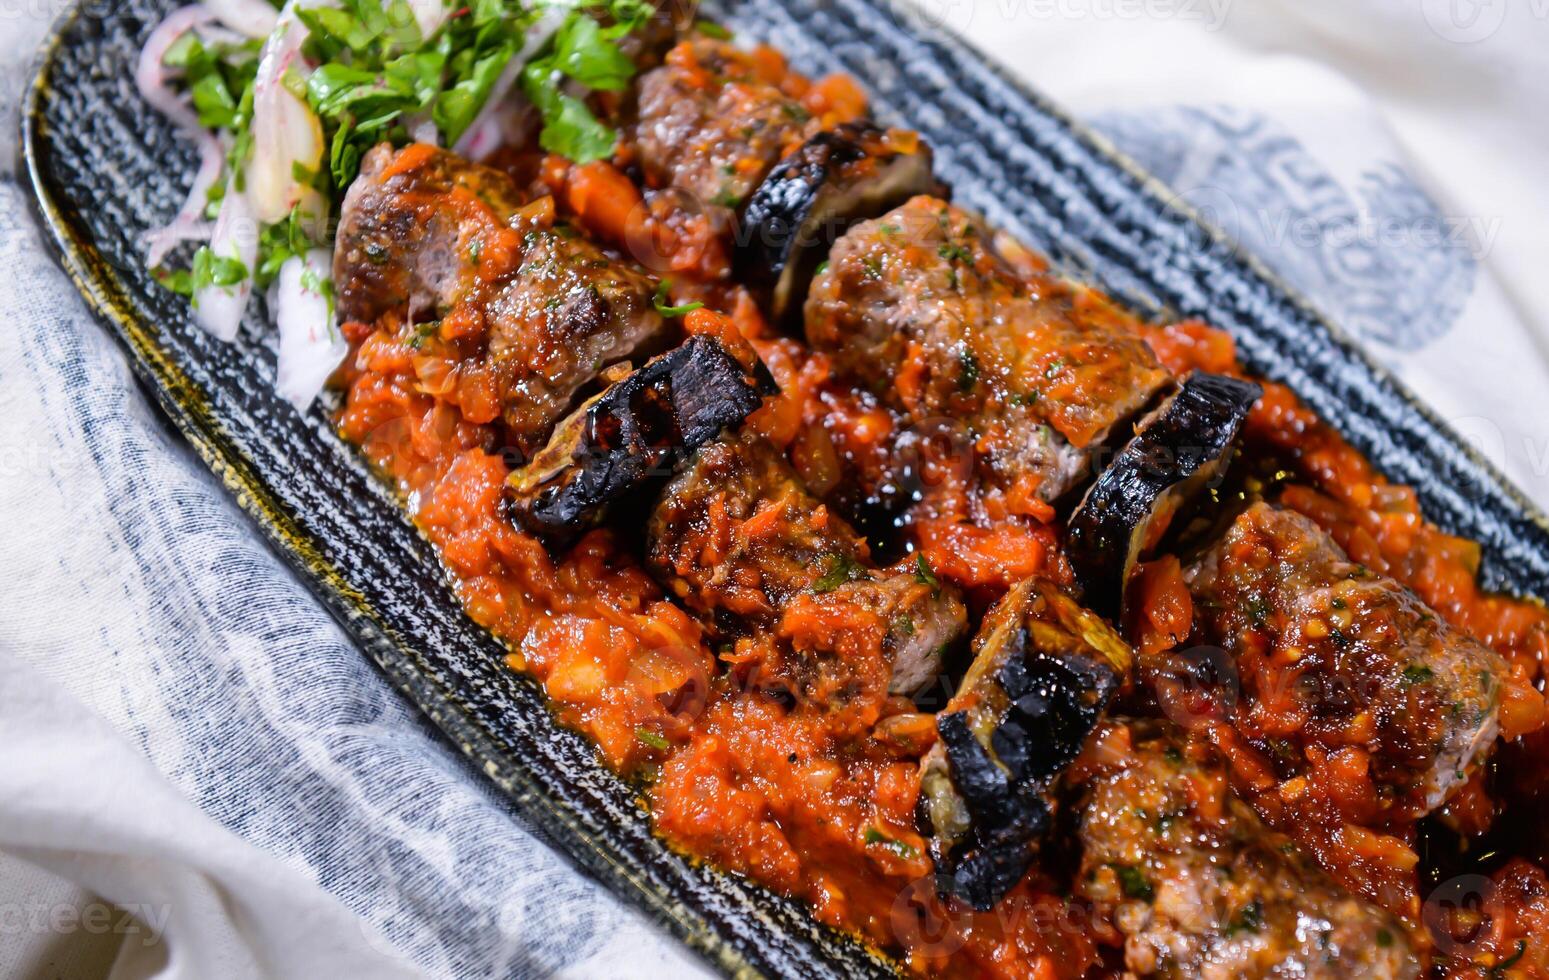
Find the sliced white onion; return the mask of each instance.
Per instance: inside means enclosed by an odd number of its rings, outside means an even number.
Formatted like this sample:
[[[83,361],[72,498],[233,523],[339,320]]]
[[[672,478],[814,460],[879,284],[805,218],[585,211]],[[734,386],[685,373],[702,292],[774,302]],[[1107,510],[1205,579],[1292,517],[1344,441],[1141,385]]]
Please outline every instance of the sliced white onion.
[[[154,29],[140,53],[135,72],[136,86],[143,99],[166,116],[182,132],[197,144],[200,155],[200,165],[186,198],[173,219],[165,226],[147,233],[144,239],[148,266],[158,266],[169,249],[181,241],[208,239],[212,226],[201,218],[209,189],[219,177],[224,155],[222,146],[215,135],[201,126],[188,98],[178,95],[167,84],[171,74],[164,63],[166,53],[177,40],[189,31],[211,25],[215,16],[207,6],[196,4],[175,10]]]
[[[415,18],[421,37],[428,40],[445,22],[453,10],[442,0],[406,0]]]
[[[274,31],[278,17],[274,8],[263,0],[206,0],[206,4],[223,25],[249,38],[265,38]]]
[[[235,258],[243,264],[249,275],[236,285],[228,286],[209,285],[197,290],[193,298],[195,320],[209,333],[221,340],[229,342],[236,338],[242,315],[249,299],[258,251],[259,227],[245,194],[229,187],[220,207],[209,244],[211,250],[218,258]]]
[[[332,305],[326,296],[305,284],[310,280],[323,281],[330,275],[331,253],[325,249],[312,249],[304,257],[292,257],[283,264],[276,279],[273,304],[279,328],[279,350],[276,383],[276,391],[299,410],[304,411],[322,390],[328,378],[345,358],[349,347],[334,323]]]
[[[191,105],[191,100],[172,91],[167,85],[169,73],[164,61],[167,52],[178,39],[197,26],[212,22],[216,15],[204,4],[194,4],[174,10],[154,29],[141,49],[135,72],[136,86],[142,98],[165,115],[181,129],[204,132]]]
[[[207,242],[213,230],[213,223],[202,219],[209,189],[220,175],[224,160],[224,151],[219,141],[206,131],[201,131],[198,137],[200,153],[200,164],[183,205],[168,224],[147,233],[144,238],[147,265],[154,269],[160,265],[167,251],[181,242],[192,240]]]
[[[294,0],[282,10],[277,27],[264,46],[254,83],[253,117],[250,129],[253,136],[253,150],[243,172],[255,216],[267,223],[279,223],[300,200],[308,186],[296,179],[297,169],[315,173],[321,163],[325,143],[321,123],[306,103],[287,90],[281,79],[293,65],[304,75],[310,70],[300,52],[308,30],[294,15]]]
[[[415,113],[403,117],[403,124],[410,137],[414,142],[423,143],[433,146],[439,146],[440,131],[429,114]]]
[[[567,9],[547,5],[539,18],[528,30],[521,48],[511,59],[493,85],[486,101],[475,118],[453,147],[455,153],[475,159],[482,159],[499,146],[490,142],[500,138],[501,126],[490,124],[519,78],[523,68],[540,47],[562,26],[569,13]]]

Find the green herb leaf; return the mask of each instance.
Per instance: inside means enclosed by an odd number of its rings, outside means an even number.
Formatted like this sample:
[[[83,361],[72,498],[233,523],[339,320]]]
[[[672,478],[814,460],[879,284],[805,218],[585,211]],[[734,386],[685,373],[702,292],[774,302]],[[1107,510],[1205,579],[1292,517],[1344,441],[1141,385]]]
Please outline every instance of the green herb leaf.
[[[1526,939],[1518,939],[1515,954],[1490,968],[1489,975],[1492,979],[1505,976],[1506,972],[1524,957],[1527,945]]]
[[[1263,907],[1261,902],[1256,899],[1239,909],[1228,923],[1227,932],[1228,937],[1239,932],[1256,932],[1260,930],[1263,924]]]
[[[653,297],[653,303],[658,313],[667,318],[676,318],[704,307],[704,302],[694,301],[674,306],[668,304],[668,294],[672,284],[670,279],[664,279],[660,281]]]
[[[1154,896],[1154,888],[1141,869],[1135,866],[1115,863],[1109,865],[1115,872],[1118,877],[1122,890],[1127,897],[1144,901],[1150,901]]]
[[[973,352],[963,349],[959,353],[960,371],[958,381],[958,388],[960,392],[968,393],[974,389],[980,376],[980,367],[977,358]]]
[[[466,130],[482,107],[494,85],[515,53],[515,46],[508,44],[476,60],[469,75],[458,82],[438,98],[432,111],[432,118],[448,144],[455,143]]]
[[[1406,686],[1427,682],[1433,678],[1434,674],[1433,670],[1427,666],[1418,664],[1409,664],[1403,671],[1403,679]]]
[[[634,62],[614,43],[605,36],[597,20],[584,14],[572,14],[556,34],[552,59],[553,68],[593,90],[618,91],[625,88],[637,69]]]
[[[282,222],[264,227],[260,233],[257,268],[255,272],[255,282],[260,288],[268,286],[288,259],[304,255],[307,251],[324,243],[312,241],[307,231],[308,223],[321,224],[321,217],[304,211],[302,204],[297,204]]]
[[[249,273],[245,264],[239,258],[218,256],[206,245],[197,249],[188,272],[170,272],[163,270],[157,271],[157,278],[165,286],[175,292],[194,297],[197,306],[197,293],[208,287],[225,287],[236,286],[248,279]]]
[[[816,593],[825,593],[833,591],[842,585],[866,577],[865,569],[848,556],[836,553],[829,556],[826,571],[812,585],[812,591]]]
[[[941,583],[922,553],[917,553],[915,578],[918,583],[929,586],[935,595],[940,595]]]
[[[666,750],[670,748],[671,744],[667,738],[655,732],[645,728],[638,728],[635,733],[636,739],[642,743],[654,749],[661,750]]]
[[[211,72],[197,79],[191,86],[191,96],[200,124],[211,129],[217,129],[232,126],[236,121],[238,102],[232,95],[223,76],[218,72]]]
[[[890,837],[874,827],[868,827],[864,834],[864,841],[867,846],[876,845],[881,845],[893,851],[904,859],[912,859],[918,855],[917,849],[905,842]]]

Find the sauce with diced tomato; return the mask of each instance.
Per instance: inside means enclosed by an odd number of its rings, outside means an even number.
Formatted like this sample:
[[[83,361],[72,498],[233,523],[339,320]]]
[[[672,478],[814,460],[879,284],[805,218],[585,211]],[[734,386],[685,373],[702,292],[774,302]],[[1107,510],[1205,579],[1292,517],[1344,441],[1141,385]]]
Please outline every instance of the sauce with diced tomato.
[[[897,953],[915,970],[964,977],[1075,977],[1115,960],[1119,936],[1105,916],[1062,897],[1054,880],[1034,873],[988,913],[937,896],[926,844],[916,825],[920,759],[936,740],[934,718],[903,697],[889,697],[876,723],[860,733],[828,716],[796,713],[740,682],[735,649],[714,649],[695,620],[663,592],[616,532],[598,529],[555,554],[507,520],[502,502],[509,467],[497,415],[475,369],[387,320],[344,326],[353,353],[341,375],[347,393],[338,428],[401,490],[417,524],[436,547],[470,616],[506,643],[508,664],[541,682],[561,720],[590,736],[610,768],[641,783],[657,830],[681,850],[808,901],[819,919]],[[871,394],[837,384],[827,358],[768,328],[747,293],[727,281],[728,259],[712,224],[604,161],[577,167],[546,157],[523,162],[548,225],[558,211],[610,247],[659,258],[657,273],[674,276],[673,301],[699,299],[728,315],[704,329],[734,328],[755,347],[782,389],[747,424],[788,456],[815,495],[842,493],[844,475],[876,467],[900,424]],[[1485,593],[1476,582],[1478,548],[1425,522],[1412,491],[1390,483],[1284,387],[1270,382],[1248,425],[1248,452],[1273,456],[1291,472],[1281,501],[1323,525],[1352,558],[1407,585],[1447,620],[1498,650],[1512,664],[1500,720],[1506,739],[1530,738],[1549,722],[1542,694],[1549,644],[1549,615],[1540,604]],[[1056,514],[1028,485],[978,492],[950,445],[925,442],[917,461],[922,490],[901,526],[905,541],[941,579],[961,585],[978,612],[1026,575],[1069,581]],[[1474,929],[1471,940],[1449,940],[1452,966],[1549,966],[1543,935],[1549,915],[1544,872],[1520,860],[1500,871],[1497,903],[1482,922],[1430,924],[1432,931]],[[1166,649],[1189,635],[1192,612],[1175,558],[1144,566],[1137,585],[1140,604],[1130,635],[1143,652]],[[1229,336],[1198,322],[1146,329],[1145,338],[1170,371],[1242,372]],[[850,79],[812,83],[789,72],[777,54],[760,48],[743,68],[826,120],[856,118],[865,102]],[[1325,864],[1415,861],[1414,837],[1364,833],[1325,841]],[[1361,770],[1335,758],[1314,773],[1335,800],[1364,798]],[[1476,825],[1502,805],[1481,783],[1453,805]],[[1110,318],[1107,300],[1081,292],[1072,315]],[[493,270],[510,247],[504,229],[490,229],[484,255]],[[1248,780],[1263,761],[1225,747],[1236,774]],[[1029,277],[1047,275],[1040,259],[1027,256]],[[439,327],[445,335],[459,330],[455,314]]]

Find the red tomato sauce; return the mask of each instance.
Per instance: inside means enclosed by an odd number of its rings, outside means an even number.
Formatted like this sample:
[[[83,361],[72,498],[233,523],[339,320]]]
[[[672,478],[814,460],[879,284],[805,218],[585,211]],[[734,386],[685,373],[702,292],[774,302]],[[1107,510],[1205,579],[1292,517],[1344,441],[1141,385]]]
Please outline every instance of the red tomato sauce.
[[[597,529],[558,557],[505,519],[501,499],[509,468],[477,364],[413,346],[388,322],[345,325],[354,352],[341,376],[347,393],[338,428],[403,494],[414,519],[438,551],[470,616],[508,645],[508,664],[541,682],[560,719],[593,738],[607,766],[642,785],[656,829],[682,851],[809,901],[819,919],[899,954],[913,970],[965,977],[1076,977],[1114,959],[1119,936],[1103,917],[1057,894],[1053,881],[1033,874],[988,913],[937,897],[925,844],[915,825],[920,758],[935,740],[934,718],[895,696],[870,731],[856,733],[819,716],[797,715],[740,685],[736,651],[711,649],[697,623],[669,599],[612,532]],[[1478,548],[1426,523],[1411,490],[1390,483],[1284,387],[1270,382],[1248,425],[1248,447],[1283,460],[1295,479],[1281,500],[1325,526],[1353,558],[1406,584],[1448,620],[1500,651],[1512,664],[1501,724],[1509,740],[1538,732],[1549,719],[1541,693],[1549,643],[1549,615],[1540,604],[1484,593],[1476,583]],[[816,495],[824,495],[847,473],[877,466],[896,424],[868,395],[834,384],[825,358],[767,329],[746,292],[723,281],[728,263],[718,241],[692,219],[650,199],[607,163],[574,169],[551,157],[537,163],[535,182],[598,239],[633,250],[644,240],[676,277],[673,300],[697,298],[726,313],[763,358],[782,389],[748,424],[783,449]],[[980,497],[949,446],[921,453],[923,500],[912,509],[906,536],[939,576],[959,584],[980,611],[1019,579],[1038,572],[1068,581],[1053,511],[1024,487]],[[1473,940],[1449,944],[1455,966],[1549,963],[1544,872],[1520,860],[1497,875],[1503,901],[1470,923],[1431,924],[1432,931],[1473,929]],[[1175,559],[1144,570],[1141,617],[1131,634],[1143,649],[1165,649],[1189,634],[1191,611]],[[1229,336],[1192,321],[1148,330],[1146,337],[1168,369],[1241,373]],[[1412,838],[1367,833],[1323,842],[1321,860],[1336,867],[1371,861],[1413,864]],[[850,119],[864,110],[852,83],[791,78],[784,84],[815,112]],[[1362,789],[1333,785],[1355,776],[1331,764],[1313,775],[1331,784],[1330,799],[1359,799]],[[1486,819],[1494,804],[1480,785],[1458,805]],[[1225,747],[1238,773],[1252,772],[1251,749]],[[1093,316],[1103,316],[1106,301],[1093,295]],[[1029,274],[1043,274],[1041,261],[1028,257]]]

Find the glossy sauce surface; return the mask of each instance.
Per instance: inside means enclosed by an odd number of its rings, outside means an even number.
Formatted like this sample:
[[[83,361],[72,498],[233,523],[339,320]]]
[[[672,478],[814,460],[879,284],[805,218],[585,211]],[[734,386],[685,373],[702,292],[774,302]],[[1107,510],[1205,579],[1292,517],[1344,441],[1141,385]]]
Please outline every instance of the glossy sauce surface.
[[[403,492],[416,522],[438,550],[471,617],[509,645],[508,664],[540,681],[563,720],[591,736],[609,767],[639,782],[656,828],[683,851],[810,901],[818,918],[900,954],[913,969],[954,976],[1073,977],[1119,962],[1112,908],[1067,897],[1066,867],[1035,873],[988,913],[939,899],[916,818],[920,759],[936,740],[933,715],[948,691],[878,699],[864,726],[840,715],[796,711],[748,679],[749,648],[713,639],[642,567],[637,533],[627,526],[594,531],[560,554],[512,526],[502,506],[513,436],[494,411],[484,364],[494,337],[474,306],[455,302],[429,330],[390,316],[344,326],[354,352],[341,376],[347,393],[338,428]],[[978,481],[959,441],[918,430],[917,421],[843,374],[831,356],[772,332],[745,291],[725,279],[712,228],[648,198],[607,164],[575,168],[558,159],[508,160],[530,185],[539,235],[569,219],[610,249],[649,239],[652,256],[675,271],[674,300],[699,298],[727,317],[696,317],[689,329],[736,331],[755,347],[782,388],[747,425],[785,455],[823,505],[805,521],[883,501],[896,517],[886,529],[890,547],[920,555],[924,576],[962,587],[974,619],[1011,585],[1032,573],[1068,582],[1055,512],[1032,485]],[[1409,587],[1448,622],[1498,651],[1510,665],[1500,693],[1500,727],[1506,738],[1532,737],[1549,719],[1539,690],[1549,648],[1549,617],[1541,605],[1483,593],[1475,583],[1478,549],[1425,523],[1411,491],[1390,484],[1284,387],[1270,383],[1248,424],[1247,462],[1272,463],[1282,502],[1325,527],[1350,558]],[[1058,315],[1081,344],[1083,324],[1121,331],[1175,375],[1194,369],[1240,374],[1230,337],[1201,323],[1146,326],[1120,313],[1099,293],[1052,278],[1037,259],[1013,251],[1009,264],[1034,295],[1058,294]],[[1436,962],[1459,970],[1496,966],[1522,949],[1512,968],[1549,964],[1543,933],[1549,906],[1543,872],[1521,860],[1501,869],[1491,917],[1446,927],[1474,930]],[[1330,764],[1308,772],[1342,830],[1316,842],[1313,856],[1326,868],[1417,864],[1413,825],[1366,828],[1341,802],[1363,799],[1369,774]],[[1130,636],[1142,650],[1163,651],[1189,634],[1194,612],[1174,560],[1142,574],[1143,602]],[[878,657],[888,624],[835,614],[816,596],[781,622],[795,642]],[[810,109],[850,98],[853,87],[795,77],[769,52],[738,70]],[[522,247],[486,202],[471,195],[463,206],[490,231],[492,249],[469,273],[474,279],[518,262]],[[1449,818],[1467,830],[1482,831],[1511,795],[1480,776],[1449,807]],[[1052,380],[1062,401],[1102,400],[1074,370],[1086,352],[1073,350]],[[1254,746],[1217,739],[1235,779],[1268,765]],[[918,344],[896,357],[898,381],[934,370]],[[1417,922],[1418,896],[1405,894],[1390,909]],[[1088,748],[1122,763],[1126,747],[1112,744]],[[684,54],[677,65],[691,81],[701,66]],[[908,431],[908,464],[901,478],[896,453]],[[1111,372],[1093,372],[1093,384],[1112,385]]]

